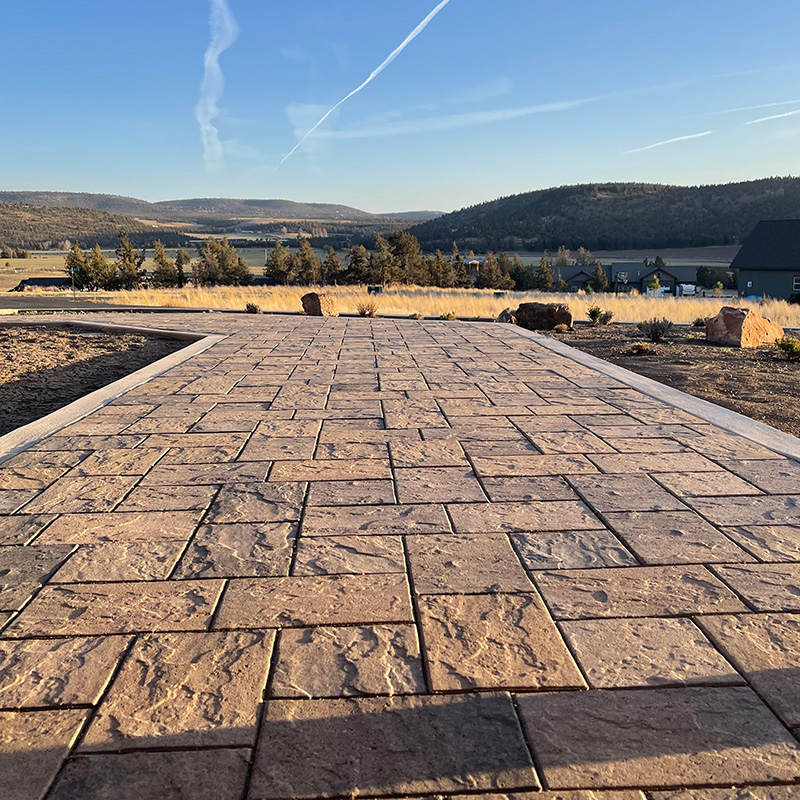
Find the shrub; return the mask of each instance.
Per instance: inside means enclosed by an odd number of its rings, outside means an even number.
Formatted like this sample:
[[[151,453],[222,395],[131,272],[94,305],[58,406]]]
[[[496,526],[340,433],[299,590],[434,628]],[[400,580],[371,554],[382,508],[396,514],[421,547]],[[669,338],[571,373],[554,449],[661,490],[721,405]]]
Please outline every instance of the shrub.
[[[440,320],[451,321],[456,321],[457,317],[455,313],[451,311],[441,315],[439,318]]]
[[[371,299],[357,304],[357,310],[360,316],[373,318],[376,317],[378,309],[378,303]]]
[[[669,320],[665,318],[660,319],[654,318],[649,320],[641,322],[637,325],[638,330],[647,338],[652,342],[657,343],[662,341],[673,332],[674,324]]]
[[[418,320],[422,320],[424,319],[424,315],[420,312],[416,312],[411,314],[409,318],[411,319]]]
[[[645,342],[639,342],[631,344],[630,348],[630,352],[635,355],[641,355],[649,353],[651,349],[649,344]]]
[[[600,319],[600,324],[607,326],[610,325],[613,319],[614,315],[613,311],[604,311]]]
[[[600,324],[600,321],[603,314],[603,310],[596,304],[592,304],[587,310],[587,315],[592,323],[596,326]]]
[[[713,297],[720,298],[724,296],[724,287],[721,281],[717,281],[713,287],[712,292]]]
[[[569,332],[569,326],[563,323],[562,323],[555,326],[553,330],[557,333],[563,334]]]
[[[707,320],[707,318],[703,317],[697,317],[691,325],[695,328],[705,328]]]
[[[800,339],[790,336],[786,336],[776,342],[777,347],[782,351],[787,359],[793,361],[800,360]]]
[[[247,303],[244,311],[248,314],[261,314],[262,310],[260,306],[254,303]]]

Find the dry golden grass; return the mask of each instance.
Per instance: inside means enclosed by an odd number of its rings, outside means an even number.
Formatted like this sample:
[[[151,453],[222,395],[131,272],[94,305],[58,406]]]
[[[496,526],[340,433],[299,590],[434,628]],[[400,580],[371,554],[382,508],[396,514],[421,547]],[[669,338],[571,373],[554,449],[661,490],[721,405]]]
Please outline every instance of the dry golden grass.
[[[786,327],[800,327],[800,307],[776,300],[757,305],[735,298],[659,298],[636,295],[602,295],[510,292],[506,297],[495,297],[491,290],[469,290],[410,287],[387,288],[382,295],[369,296],[363,286],[326,287],[324,291],[335,296],[340,313],[357,314],[359,306],[374,300],[378,303],[378,315],[410,315],[416,313],[429,317],[438,317],[453,312],[460,318],[494,318],[504,309],[526,301],[563,302],[569,305],[576,320],[587,320],[586,309],[595,302],[605,310],[613,312],[615,322],[635,322],[656,317],[665,317],[675,322],[693,322],[696,318],[714,316],[723,305],[750,307]],[[248,302],[259,304],[264,311],[283,312],[297,312],[301,310],[300,297],[311,289],[304,287],[245,288],[220,287],[201,289],[189,287],[181,290],[145,290],[98,295],[98,299],[127,304],[178,307],[231,309],[243,310]]]

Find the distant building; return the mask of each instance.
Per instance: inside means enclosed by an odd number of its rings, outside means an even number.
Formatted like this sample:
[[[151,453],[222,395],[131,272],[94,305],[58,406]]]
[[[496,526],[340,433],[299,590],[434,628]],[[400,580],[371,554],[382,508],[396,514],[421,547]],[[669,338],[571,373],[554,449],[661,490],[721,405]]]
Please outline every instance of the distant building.
[[[740,296],[764,296],[800,302],[800,218],[791,220],[765,221],[759,222],[751,235],[745,242],[731,265],[731,269],[738,270],[738,287]]]
[[[609,285],[610,290],[621,292],[629,292],[635,290],[645,294],[654,276],[658,278],[660,286],[666,289],[668,293],[677,294],[679,285],[695,285],[697,281],[697,266],[671,265],[658,268],[650,266],[645,267],[644,262],[615,262],[610,266]]]

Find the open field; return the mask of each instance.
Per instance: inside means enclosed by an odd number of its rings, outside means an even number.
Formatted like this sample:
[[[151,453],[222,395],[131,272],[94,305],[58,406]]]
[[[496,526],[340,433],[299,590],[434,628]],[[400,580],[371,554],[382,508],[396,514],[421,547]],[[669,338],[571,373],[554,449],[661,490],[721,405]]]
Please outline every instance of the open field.
[[[369,299],[377,301],[379,315],[407,315],[418,313],[432,318],[452,312],[461,318],[494,318],[505,308],[516,308],[520,302],[562,302],[569,305],[576,320],[586,320],[586,309],[594,302],[613,312],[616,320],[634,322],[655,317],[666,317],[675,322],[692,322],[699,317],[714,316],[724,304],[752,307],[785,327],[800,327],[800,306],[792,306],[783,301],[773,301],[761,306],[735,298],[657,298],[642,296],[605,294],[601,295],[509,292],[505,297],[496,297],[492,290],[467,290],[414,287],[387,288],[382,295],[369,296],[363,286],[325,287],[325,292],[335,296],[339,313],[357,313],[357,306]],[[264,312],[297,312],[301,310],[300,296],[314,289],[299,287],[252,288],[216,287],[205,289],[188,288],[181,290],[146,290],[96,294],[97,299],[128,305],[142,305],[243,310],[247,303],[259,304]]]

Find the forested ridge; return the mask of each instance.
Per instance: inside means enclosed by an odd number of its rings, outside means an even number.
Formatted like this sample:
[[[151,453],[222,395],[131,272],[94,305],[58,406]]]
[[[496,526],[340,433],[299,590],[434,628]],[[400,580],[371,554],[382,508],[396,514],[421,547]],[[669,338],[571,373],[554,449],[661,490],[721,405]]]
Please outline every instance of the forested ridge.
[[[115,246],[121,231],[126,231],[136,246],[151,246],[155,240],[159,239],[169,246],[177,246],[186,242],[186,236],[176,231],[161,230],[132,218],[93,209],[66,207],[42,207],[19,203],[0,203],[0,244],[16,248],[39,249],[61,248],[66,243],[77,242],[86,247],[99,244],[103,247]]]
[[[471,248],[478,252],[507,249],[554,250],[562,245],[572,248],[582,245],[593,250],[655,249],[739,244],[749,235],[760,219],[800,218],[800,178],[785,177],[721,185],[688,187],[635,183],[588,184],[555,188],[506,197],[463,209],[414,227],[410,230],[426,249],[450,247],[454,239],[462,249]]]

